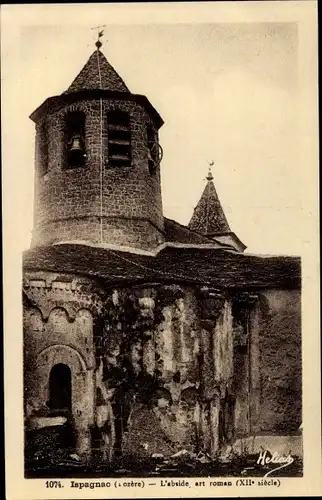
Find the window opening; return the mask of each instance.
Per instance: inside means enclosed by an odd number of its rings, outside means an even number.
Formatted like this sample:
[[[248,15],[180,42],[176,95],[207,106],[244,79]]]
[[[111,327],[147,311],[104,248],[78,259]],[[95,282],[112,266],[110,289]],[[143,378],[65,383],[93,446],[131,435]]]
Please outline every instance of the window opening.
[[[71,372],[69,367],[64,364],[60,363],[53,366],[50,373],[49,380],[49,399],[47,405],[51,410],[70,411],[71,409]]]
[[[66,119],[67,147],[67,168],[74,168],[84,166],[85,162],[86,155],[85,146],[85,113],[76,111],[68,114]]]
[[[127,167],[131,165],[131,145],[130,122],[129,116],[127,113],[117,110],[108,113],[107,119],[108,121],[108,163],[110,167],[121,167],[125,166]]]

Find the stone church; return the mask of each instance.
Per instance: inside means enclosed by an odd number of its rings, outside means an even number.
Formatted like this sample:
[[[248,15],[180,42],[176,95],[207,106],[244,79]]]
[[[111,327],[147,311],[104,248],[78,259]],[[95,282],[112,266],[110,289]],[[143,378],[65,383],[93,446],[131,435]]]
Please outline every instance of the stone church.
[[[164,122],[146,96],[132,93],[101,51],[101,43],[97,42],[95,51],[67,90],[60,95],[47,98],[30,116],[36,127],[34,223],[31,247],[23,256],[24,405],[26,446],[31,433],[44,428],[53,432],[68,423],[74,435],[69,448],[86,461],[95,456],[108,462],[119,456],[148,457],[156,453],[166,456],[184,449],[195,453],[203,452],[214,459],[226,445],[236,446],[269,437],[284,443],[297,434],[301,423],[301,262],[297,257],[251,255],[243,252],[247,248],[231,229],[219,200],[210,170],[206,186],[187,226],[163,216],[160,177],[162,154],[158,133]]]

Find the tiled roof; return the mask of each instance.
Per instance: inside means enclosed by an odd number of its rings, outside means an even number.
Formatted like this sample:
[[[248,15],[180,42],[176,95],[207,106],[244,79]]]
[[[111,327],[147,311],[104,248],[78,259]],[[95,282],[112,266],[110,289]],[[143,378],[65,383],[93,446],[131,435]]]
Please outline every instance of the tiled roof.
[[[83,68],[75,79],[65,93],[69,93],[84,90],[95,90],[99,89],[116,91],[129,93],[129,90],[122,79],[108,61],[101,51],[95,50],[96,51],[92,54]]]
[[[202,244],[215,245],[214,241],[206,236],[192,230],[188,227],[181,224],[176,221],[166,218],[164,219],[165,238],[167,242],[173,242],[189,244]],[[219,246],[225,246],[222,244],[218,243]]]
[[[55,246],[39,247],[26,251],[23,258],[24,269],[43,271],[62,272],[100,278],[112,285],[131,283],[160,282],[202,284],[226,288],[295,288],[300,287],[301,275],[301,268],[300,257],[281,257],[277,256],[265,257],[242,254],[220,249],[166,247],[155,256],[136,254],[76,244],[61,244]]]
[[[230,232],[230,228],[219,199],[211,175],[211,177],[207,177],[208,181],[206,186],[190,220],[188,227],[193,230],[205,235],[212,236]]]

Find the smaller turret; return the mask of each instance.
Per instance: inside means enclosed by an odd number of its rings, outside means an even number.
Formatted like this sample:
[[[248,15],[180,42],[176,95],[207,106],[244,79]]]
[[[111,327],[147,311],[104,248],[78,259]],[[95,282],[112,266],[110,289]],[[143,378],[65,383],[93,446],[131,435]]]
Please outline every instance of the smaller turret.
[[[231,230],[219,199],[213,180],[211,168],[210,169],[206,178],[207,182],[206,186],[196,207],[195,207],[193,215],[188,225],[189,229],[190,229],[206,236],[228,244],[233,246],[237,251],[242,252],[247,248]]]

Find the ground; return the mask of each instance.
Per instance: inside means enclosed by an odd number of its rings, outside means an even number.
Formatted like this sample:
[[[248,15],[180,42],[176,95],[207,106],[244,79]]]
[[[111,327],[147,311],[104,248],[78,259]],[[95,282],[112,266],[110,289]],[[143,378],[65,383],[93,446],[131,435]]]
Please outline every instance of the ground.
[[[34,460],[26,465],[26,478],[60,478],[135,477],[227,477],[231,476],[238,477],[263,477],[270,469],[275,469],[276,465],[269,464],[265,466],[257,464],[258,455],[251,455],[243,457],[235,457],[231,461],[224,463],[217,460],[207,460],[207,463],[202,463],[202,458],[192,457],[188,454],[183,456],[166,460],[161,457],[139,462],[134,458],[121,459],[110,466],[99,463],[93,463],[86,466],[80,462],[63,456]],[[271,473],[269,477],[301,477],[303,473],[303,465],[301,457],[294,457],[294,462],[290,466]]]

